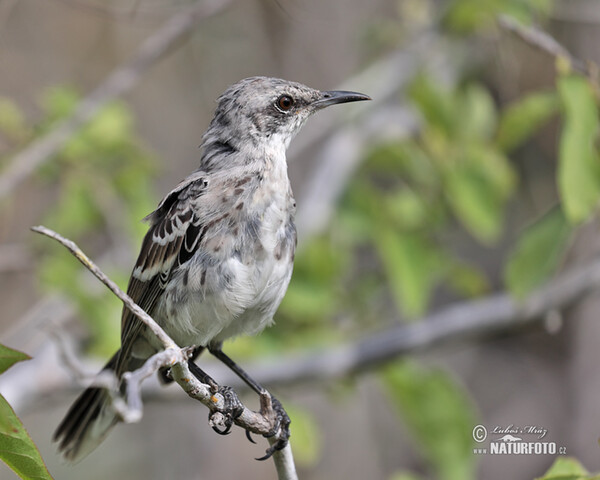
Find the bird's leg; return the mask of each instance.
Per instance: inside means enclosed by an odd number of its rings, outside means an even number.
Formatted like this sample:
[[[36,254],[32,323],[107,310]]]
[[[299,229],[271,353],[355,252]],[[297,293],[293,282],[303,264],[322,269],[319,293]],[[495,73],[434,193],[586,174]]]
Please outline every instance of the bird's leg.
[[[266,396],[270,397],[270,406],[276,417],[276,421],[273,430],[265,436],[269,437],[275,435],[281,430],[280,439],[272,445],[267,450],[265,455],[257,460],[265,460],[271,457],[274,452],[282,449],[287,445],[290,435],[289,426],[291,422],[281,403],[273,396],[269,392],[228,356],[223,352],[220,344],[208,346],[209,352],[227,366],[253,390],[261,397],[261,407],[263,404],[262,398]],[[254,443],[248,432],[246,432],[248,439]]]

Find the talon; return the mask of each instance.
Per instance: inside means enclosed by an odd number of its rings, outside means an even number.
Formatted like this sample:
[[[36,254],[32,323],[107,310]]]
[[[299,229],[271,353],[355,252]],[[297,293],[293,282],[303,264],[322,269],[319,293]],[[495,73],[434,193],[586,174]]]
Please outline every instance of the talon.
[[[279,437],[276,442],[271,445],[266,451],[265,456],[255,459],[258,461],[263,461],[268,459],[277,451],[281,450],[287,446],[290,435],[289,427],[291,422],[281,403],[273,396],[271,396],[271,407],[276,416],[276,421],[272,431],[263,436],[269,438],[278,435]]]
[[[219,429],[216,425],[214,425],[211,427],[217,434],[225,436],[225,435],[229,435],[231,433],[231,429],[232,425],[230,424],[226,426],[227,427],[223,430]]]
[[[251,432],[248,430],[245,431],[246,437],[251,443],[256,444],[256,440],[255,442],[253,438],[252,439]]]
[[[243,413],[243,406],[239,400],[235,392],[229,387],[223,386],[225,387],[218,387],[218,392],[223,396],[224,404],[221,409],[209,413],[209,423],[214,431],[220,435],[229,435],[235,419]]]
[[[233,424],[232,418],[228,413],[226,414],[217,411],[209,413],[209,423],[211,427],[214,431],[220,435],[227,435],[229,434]],[[222,426],[224,428],[219,428]]]
[[[274,449],[272,452],[270,447],[268,450],[267,448],[267,452],[263,457],[255,458],[255,460],[260,461],[264,461],[268,459],[273,455],[274,451]]]
[[[286,447],[286,446],[288,442],[288,438],[282,438],[272,445],[266,450],[266,454],[262,457],[254,459],[258,461],[263,461],[268,459],[277,451],[279,451]]]

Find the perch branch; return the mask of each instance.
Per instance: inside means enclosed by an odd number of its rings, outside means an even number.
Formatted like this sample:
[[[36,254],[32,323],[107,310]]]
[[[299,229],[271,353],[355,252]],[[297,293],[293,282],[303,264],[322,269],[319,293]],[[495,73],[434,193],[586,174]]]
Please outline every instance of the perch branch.
[[[145,40],[131,60],[113,71],[103,83],[78,104],[73,113],[45,135],[35,140],[12,158],[11,162],[4,168],[0,177],[0,201],[6,197],[40,166],[46,162],[86,123],[107,103],[132,89],[141,79],[151,66],[170,52],[175,45],[191,32],[194,26],[201,20],[220,11],[233,0],[200,0],[191,6],[175,14],[168,20],[152,35]]]
[[[139,370],[123,374],[127,385],[125,402],[116,397],[115,382],[104,378],[99,379],[101,386],[109,386],[117,412],[125,422],[138,421],[142,415],[141,382],[163,367],[170,367],[173,378],[189,396],[201,402],[212,412],[211,424],[217,424],[224,419],[225,400],[222,394],[217,392],[210,386],[199,381],[190,371],[188,365],[190,347],[180,348],[155,321],[94,264],[74,242],[43,226],[32,227],[32,230],[55,240],[69,250],[84,266],[116,295],[133,314],[137,316],[160,340],[165,349],[149,358]],[[242,405],[242,412],[232,422],[248,431],[262,435],[270,435],[276,426],[276,420],[269,393],[265,393],[261,398],[261,408],[259,412],[253,411]],[[273,458],[280,480],[292,480],[297,479],[289,442],[284,449],[274,453]],[[270,442],[278,440],[281,429],[270,438]]]

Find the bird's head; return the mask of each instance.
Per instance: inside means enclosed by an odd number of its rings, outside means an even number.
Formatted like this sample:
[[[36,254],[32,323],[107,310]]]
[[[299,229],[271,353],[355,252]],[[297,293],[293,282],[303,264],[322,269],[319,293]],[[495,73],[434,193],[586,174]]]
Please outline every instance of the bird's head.
[[[240,81],[227,89],[218,100],[218,105],[207,135],[224,134],[234,143],[249,142],[256,144],[280,144],[285,148],[311,114],[328,106],[343,103],[366,100],[371,100],[368,96],[360,93],[345,91],[319,91],[298,83],[275,78],[263,77],[251,77]]]

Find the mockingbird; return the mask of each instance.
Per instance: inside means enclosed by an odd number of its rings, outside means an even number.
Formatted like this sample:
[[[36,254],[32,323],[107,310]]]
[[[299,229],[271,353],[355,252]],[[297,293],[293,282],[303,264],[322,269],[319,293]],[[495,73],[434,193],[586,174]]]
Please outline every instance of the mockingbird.
[[[232,85],[220,96],[213,119],[204,135],[199,168],[173,189],[147,218],[150,226],[131,276],[127,291],[130,297],[157,321],[180,346],[198,346],[198,352],[205,348],[230,367],[257,392],[263,391],[262,387],[248,376],[221,351],[223,340],[242,334],[255,335],[273,322],[273,316],[285,293],[291,277],[296,243],[294,217],[296,206],[287,173],[286,150],[291,140],[311,114],[330,105],[371,99],[363,94],[345,91],[318,91],[297,83],[274,78],[251,77]],[[102,389],[90,386],[73,404],[54,434],[61,451],[68,460],[77,461],[92,451],[119,420],[110,405],[109,393]],[[104,367],[121,379],[124,373],[141,367],[146,359],[162,348],[153,334],[125,307],[122,313],[121,347]],[[211,381],[191,360],[190,365],[201,380]]]

